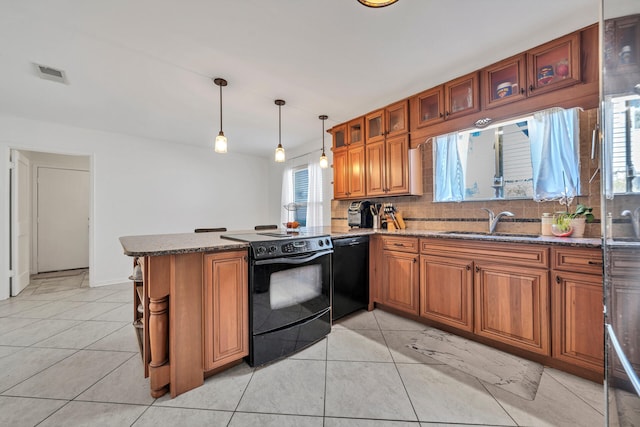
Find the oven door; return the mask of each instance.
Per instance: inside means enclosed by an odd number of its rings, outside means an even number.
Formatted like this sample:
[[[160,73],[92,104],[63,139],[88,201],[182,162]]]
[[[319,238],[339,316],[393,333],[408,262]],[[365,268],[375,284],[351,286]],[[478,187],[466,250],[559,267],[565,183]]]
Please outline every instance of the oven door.
[[[329,309],[332,282],[331,249],[308,254],[252,261],[250,280],[251,291],[252,333],[256,335],[286,327],[314,316]]]

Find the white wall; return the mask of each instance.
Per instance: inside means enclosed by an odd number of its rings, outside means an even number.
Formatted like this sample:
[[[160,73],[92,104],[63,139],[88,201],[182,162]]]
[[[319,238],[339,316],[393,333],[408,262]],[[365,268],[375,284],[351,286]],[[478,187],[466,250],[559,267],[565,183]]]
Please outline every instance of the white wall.
[[[91,157],[91,187],[90,282],[92,286],[123,282],[131,272],[131,260],[124,255],[118,237],[128,235],[192,232],[195,227],[224,226],[230,229],[252,228],[255,224],[279,221],[279,215],[273,214],[279,204],[279,197],[274,201],[271,196],[270,180],[266,180],[272,162],[267,159],[231,153],[220,155],[206,148],[70,127],[0,115],[0,162],[3,172],[0,187],[0,272],[9,272],[9,227],[8,208],[9,188],[7,168],[10,148],[73,155],[87,155]],[[0,299],[8,297],[8,274],[2,273],[0,277]]]

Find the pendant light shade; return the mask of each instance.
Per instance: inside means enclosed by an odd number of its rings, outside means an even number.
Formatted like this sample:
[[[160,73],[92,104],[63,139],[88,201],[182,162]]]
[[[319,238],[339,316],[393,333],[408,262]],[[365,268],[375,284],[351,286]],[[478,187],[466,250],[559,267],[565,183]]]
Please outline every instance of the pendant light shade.
[[[217,153],[227,153],[227,139],[224,134],[222,128],[222,87],[227,85],[227,80],[220,78],[216,78],[212,80],[220,89],[220,130],[215,140],[214,147],[214,151]]]
[[[278,104],[279,114],[279,142],[277,147],[275,151],[275,161],[280,163],[285,162],[285,151],[281,143],[281,105],[285,105],[285,101],[279,99],[274,101],[277,106]]]
[[[368,7],[375,8],[379,8],[387,6],[397,2],[399,0],[358,0],[358,2]]]
[[[319,118],[322,122],[322,153],[319,162],[319,164],[322,169],[326,169],[328,166],[328,159],[326,155],[325,154],[325,126],[324,128],[325,120],[329,117],[326,115],[320,115]]]

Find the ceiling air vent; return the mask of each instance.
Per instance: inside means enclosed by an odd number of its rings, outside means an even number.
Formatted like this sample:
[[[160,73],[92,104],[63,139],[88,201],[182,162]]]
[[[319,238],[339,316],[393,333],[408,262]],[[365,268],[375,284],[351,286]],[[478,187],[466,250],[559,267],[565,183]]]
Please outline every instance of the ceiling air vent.
[[[65,72],[54,68],[38,64],[34,64],[36,67],[37,73],[39,77],[45,79],[66,84],[68,83]]]

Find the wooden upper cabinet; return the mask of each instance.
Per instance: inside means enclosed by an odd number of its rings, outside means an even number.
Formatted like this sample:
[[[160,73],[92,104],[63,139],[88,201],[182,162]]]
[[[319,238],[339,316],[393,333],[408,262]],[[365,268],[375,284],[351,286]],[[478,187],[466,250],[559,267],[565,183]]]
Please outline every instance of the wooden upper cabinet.
[[[479,72],[473,72],[444,84],[445,119],[451,119],[469,114],[480,110],[479,90]]]
[[[347,124],[342,124],[333,127],[331,131],[333,142],[333,148],[338,149],[343,148],[347,146]]]
[[[392,137],[406,133],[409,129],[408,112],[408,100],[404,100],[393,104],[385,108],[385,131],[387,137]]]
[[[361,146],[351,147],[347,151],[349,174],[348,172],[349,182],[349,192],[348,196],[352,198],[357,197],[364,197],[366,193],[365,182],[365,148],[362,144]]]
[[[444,86],[440,86],[422,92],[410,99],[412,114],[412,121],[415,120],[415,126],[419,128],[431,125],[440,122],[444,120]]]
[[[384,141],[385,136],[384,123],[384,109],[380,109],[370,113],[365,116],[365,124],[366,140],[366,144],[369,144],[377,142]]]
[[[404,194],[409,192],[409,156],[408,156],[409,142],[408,135],[404,135],[393,138],[387,139],[385,152],[386,160],[386,194],[391,195]]]
[[[366,196],[376,196],[405,194],[409,192],[409,160],[408,149],[409,141],[408,136],[406,134],[378,142],[372,143],[366,145],[366,164],[367,178],[366,183],[367,187],[366,192]]]
[[[481,74],[482,78],[482,90],[483,108],[491,108],[499,106],[526,98],[527,92],[526,54],[521,54],[516,56],[506,59],[482,70]]]
[[[365,120],[366,144],[382,141],[387,137],[391,137],[405,133],[409,130],[408,107],[408,101],[404,100],[390,105],[382,109],[377,110],[366,115]]]
[[[528,96],[533,96],[541,94],[581,82],[580,43],[580,33],[576,32],[552,41],[527,52],[528,84]]]
[[[364,144],[364,117],[359,117],[359,118],[352,120],[348,122],[346,130],[347,136],[347,144],[351,146],[355,145]]]
[[[365,196],[365,149],[364,145],[358,145],[351,147],[345,147],[335,150],[333,154],[334,194],[334,199],[347,199]]]

